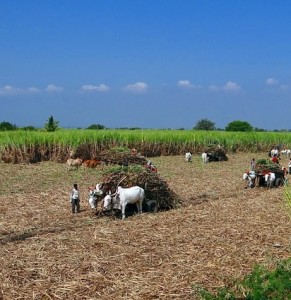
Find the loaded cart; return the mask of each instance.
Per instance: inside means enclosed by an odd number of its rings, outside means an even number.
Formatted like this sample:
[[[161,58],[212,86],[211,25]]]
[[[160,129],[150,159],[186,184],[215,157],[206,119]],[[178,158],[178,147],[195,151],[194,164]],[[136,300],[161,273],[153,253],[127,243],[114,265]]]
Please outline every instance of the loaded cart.
[[[214,162],[227,161],[228,159],[226,152],[221,146],[217,145],[210,145],[206,147],[205,147],[203,151],[205,153],[207,153],[207,157],[209,162]]]
[[[256,186],[265,186],[269,187],[276,186],[276,187],[285,185],[286,180],[285,176],[286,174],[286,170],[282,169],[282,168],[279,164],[275,163],[268,159],[260,159],[256,161],[255,171],[257,183]]]

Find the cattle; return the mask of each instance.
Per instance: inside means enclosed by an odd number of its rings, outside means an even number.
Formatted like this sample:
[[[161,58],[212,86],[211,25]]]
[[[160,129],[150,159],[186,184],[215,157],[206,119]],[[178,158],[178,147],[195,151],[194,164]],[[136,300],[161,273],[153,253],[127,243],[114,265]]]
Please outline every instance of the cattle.
[[[266,185],[268,188],[272,188],[275,184],[276,177],[275,174],[276,173],[270,172],[266,174],[265,175],[265,179]]]
[[[125,209],[127,204],[136,204],[139,213],[142,213],[142,205],[145,198],[145,193],[144,189],[138,186],[134,186],[129,188],[125,188],[118,186],[116,193],[112,195],[109,195],[105,196],[104,201],[104,209],[109,209],[110,205],[112,204],[114,208],[116,208],[121,209],[122,213],[122,219],[125,219]]]
[[[88,200],[91,207],[91,208],[96,210],[97,212],[98,203],[102,201],[106,194],[105,194],[101,188],[103,184],[96,184],[96,186],[94,187],[88,187],[89,194],[89,198]],[[102,207],[99,213],[99,215],[102,211]]]
[[[90,187],[88,187],[89,197],[89,199],[88,200],[91,207],[91,209],[97,209],[97,196],[95,191],[94,188]]]
[[[103,197],[108,194],[112,194],[114,192],[116,188],[115,188],[113,183],[111,182],[107,182],[109,183],[100,183],[96,184],[96,185],[95,189],[99,195],[103,195]]]
[[[286,155],[287,158],[290,158],[291,154],[291,150],[289,149],[283,149],[281,152],[282,155]]]
[[[246,188],[248,187],[252,188],[255,187],[256,183],[256,175],[254,171],[248,171],[243,174],[243,180],[249,181],[248,182],[248,184]]]
[[[186,152],[185,157],[185,161],[188,162],[192,162],[192,156],[191,152]]]
[[[91,159],[89,160],[84,160],[82,164],[86,169],[86,167],[89,168],[94,168],[101,164],[101,161],[100,161],[96,159]]]
[[[97,183],[95,187],[95,192],[98,198],[101,200],[107,195],[113,194],[112,193],[115,189],[112,182],[108,183]]]
[[[67,170],[69,171],[71,167],[76,167],[77,170],[82,164],[83,160],[80,158],[75,158],[77,159],[68,158],[66,164],[67,162]]]
[[[110,194],[113,192],[111,192],[112,188],[112,184],[108,183],[97,183],[96,186],[94,186],[88,187],[89,197],[88,202],[89,200],[89,204],[92,210],[96,210],[97,213],[97,211],[99,201],[101,204],[101,208],[98,214],[99,216],[103,211],[103,207],[104,199],[107,195],[107,200],[108,202],[108,197],[111,198]]]
[[[207,163],[209,159],[208,154],[205,152],[203,152],[201,156],[202,157],[202,161],[203,163]]]

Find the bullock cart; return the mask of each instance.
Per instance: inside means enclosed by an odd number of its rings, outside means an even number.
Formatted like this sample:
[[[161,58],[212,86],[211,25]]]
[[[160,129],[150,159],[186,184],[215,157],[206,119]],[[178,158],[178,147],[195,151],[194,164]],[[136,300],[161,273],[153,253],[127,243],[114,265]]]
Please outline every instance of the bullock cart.
[[[285,171],[281,168],[279,164],[275,163],[270,160],[266,159],[260,159],[256,161],[255,172],[257,178],[256,181],[256,185],[259,186],[266,186],[265,175],[270,173],[274,173],[275,175],[275,179],[274,186],[279,187],[277,186],[282,186],[285,184],[286,180],[285,175]]]
[[[177,208],[181,203],[179,196],[172,191],[169,187],[165,180],[161,178],[158,174],[148,169],[143,166],[133,166],[135,167],[129,168],[125,171],[120,167],[104,175],[102,182],[106,185],[111,187],[111,193],[114,194],[118,186],[125,188],[129,188],[134,186],[138,186],[144,189],[145,193],[145,198],[143,202],[143,211],[148,212],[156,212],[162,210],[168,210],[173,208]],[[126,215],[133,215],[136,211],[136,205],[128,205]]]
[[[226,152],[223,148],[218,145],[209,145],[202,151],[206,153],[207,153],[208,161],[210,162],[227,161],[228,159]]]

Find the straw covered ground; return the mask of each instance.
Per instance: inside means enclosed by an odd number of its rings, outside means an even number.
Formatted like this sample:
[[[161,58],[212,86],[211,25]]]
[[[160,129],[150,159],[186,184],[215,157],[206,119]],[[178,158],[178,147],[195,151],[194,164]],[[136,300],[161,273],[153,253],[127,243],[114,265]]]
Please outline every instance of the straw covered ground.
[[[255,264],[259,263],[271,268],[279,260],[290,257],[290,243],[291,229],[290,222],[283,204],[283,187],[268,190],[264,188],[245,189],[246,184],[242,179],[243,172],[248,169],[251,158],[266,158],[266,153],[258,154],[249,153],[229,155],[229,160],[224,162],[214,162],[203,165],[199,156],[194,156],[193,163],[186,163],[181,156],[152,158],[153,163],[158,166],[158,172],[167,182],[172,190],[181,197],[183,204],[180,208],[156,213],[145,213],[129,217],[124,221],[108,216],[92,217],[88,204],[87,187],[98,182],[101,177],[101,169],[83,169],[67,171],[65,164],[46,162],[34,164],[10,164],[0,163],[0,299],[102,299],[197,299],[194,287],[200,285],[211,290],[230,284],[232,280],[242,278],[251,271]],[[75,215],[70,214],[69,193],[74,182],[79,184],[82,196],[80,213]],[[288,160],[284,157],[280,162],[286,165]]]

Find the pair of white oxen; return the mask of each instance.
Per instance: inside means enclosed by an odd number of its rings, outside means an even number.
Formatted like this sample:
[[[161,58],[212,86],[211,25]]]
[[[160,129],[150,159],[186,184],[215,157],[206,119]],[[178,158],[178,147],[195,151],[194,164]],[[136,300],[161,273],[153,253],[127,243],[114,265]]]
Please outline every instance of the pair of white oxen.
[[[103,200],[103,209],[106,210],[110,209],[111,207],[115,209],[120,209],[122,212],[122,219],[126,218],[125,217],[125,209],[127,204],[136,204],[138,212],[142,214],[142,205],[145,198],[145,193],[144,189],[138,186],[131,187],[129,188],[125,188],[118,186],[115,194],[107,193]],[[96,208],[97,202],[97,196],[101,197],[104,195],[104,191],[102,189],[102,184],[97,184],[95,190],[90,190],[89,195],[89,202],[92,208]]]
[[[275,173],[271,172],[269,172],[264,175],[265,182],[267,187],[270,188],[276,185],[277,187],[279,184],[279,180],[281,180],[280,178],[276,178],[276,177]],[[256,186],[256,182],[257,176],[255,172],[256,171],[248,171],[250,172],[245,172],[243,175],[243,180],[249,181],[248,182],[248,187],[252,187],[251,188]],[[278,183],[277,181],[278,179]]]
[[[287,156],[285,157],[290,158],[291,156],[291,150],[289,149],[283,149],[281,152],[281,154]]]
[[[202,160],[203,164],[204,163],[208,162],[209,158],[207,154],[208,153],[203,152],[201,156]],[[185,156],[185,160],[188,162],[191,162],[192,160],[192,154],[190,152],[186,152]]]

